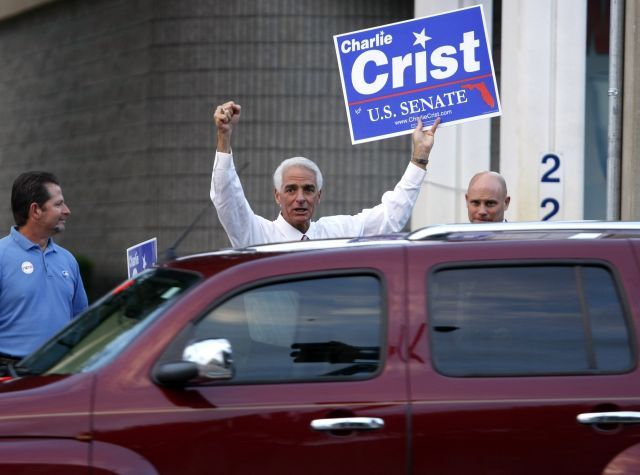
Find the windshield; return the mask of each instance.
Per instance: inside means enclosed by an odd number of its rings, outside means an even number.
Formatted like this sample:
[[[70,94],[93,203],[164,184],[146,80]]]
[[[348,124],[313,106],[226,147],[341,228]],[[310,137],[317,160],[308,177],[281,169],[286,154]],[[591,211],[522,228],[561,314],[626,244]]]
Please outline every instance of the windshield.
[[[172,303],[187,289],[201,279],[197,274],[168,269],[153,269],[144,272],[122,284],[90,307],[35,352],[23,359],[16,367],[17,374],[69,374],[97,369],[112,359],[152,322],[168,306]]]

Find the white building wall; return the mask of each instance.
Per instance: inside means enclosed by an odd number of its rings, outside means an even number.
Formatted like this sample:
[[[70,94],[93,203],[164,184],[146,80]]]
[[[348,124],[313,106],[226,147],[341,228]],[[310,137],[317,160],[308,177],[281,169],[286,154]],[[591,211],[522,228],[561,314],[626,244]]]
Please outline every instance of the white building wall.
[[[436,143],[430,157],[427,176],[420,196],[412,214],[411,228],[415,229],[432,224],[468,222],[464,196],[469,179],[478,171],[490,169],[490,120],[478,120],[467,123],[438,129],[436,136]],[[492,0],[481,1],[459,0],[415,0],[415,18],[423,17],[480,4],[483,6],[488,38],[491,42]]]
[[[538,220],[551,213],[556,200],[559,209],[551,219],[581,219],[583,214],[584,120],[586,29],[587,0],[508,0],[502,2],[501,75],[499,90],[503,113],[500,122],[500,172],[505,176],[512,199],[506,217],[510,220]],[[412,216],[411,228],[415,229],[425,225],[468,221],[464,199],[467,184],[472,175],[490,167],[490,120],[481,120],[465,124],[442,128],[438,131],[426,181]],[[415,0],[415,16],[420,17],[478,4],[483,4],[489,39],[491,39],[492,1],[445,0],[441,1]],[[560,166],[548,177],[561,180],[541,183],[541,178],[557,161]],[[542,157],[554,154],[558,159],[551,157],[542,165]]]
[[[506,178],[512,199],[508,214],[509,220],[532,221],[540,219],[552,212],[554,198],[560,207],[551,219],[556,220],[582,219],[583,207],[585,63],[586,59],[586,22],[587,6],[585,0],[509,0],[502,3],[502,48],[501,85],[502,111],[500,141],[500,171]],[[542,164],[541,159],[548,154],[558,156],[560,167],[548,177],[561,180],[543,183],[542,176],[556,163],[555,159]]]

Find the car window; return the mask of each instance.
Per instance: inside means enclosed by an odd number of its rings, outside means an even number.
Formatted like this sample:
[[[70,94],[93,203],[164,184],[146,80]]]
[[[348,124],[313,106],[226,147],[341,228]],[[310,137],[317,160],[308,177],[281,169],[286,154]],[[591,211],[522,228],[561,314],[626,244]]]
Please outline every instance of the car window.
[[[529,375],[548,374],[581,374],[628,371],[632,365],[632,351],[625,313],[613,274],[605,267],[597,265],[516,265],[501,266],[442,268],[431,274],[428,282],[430,340],[434,364],[437,370],[445,375],[458,376]]]
[[[86,310],[40,348],[20,362],[17,369],[32,374],[68,374],[95,369],[109,361],[152,322],[162,311],[179,298],[186,290],[202,280],[201,276],[193,273],[169,269],[155,268],[139,274],[134,278],[126,281]]]
[[[191,341],[212,338],[227,338],[232,345],[235,372],[231,382],[272,382],[288,380],[314,380],[334,378],[357,379],[369,377],[379,368],[383,308],[382,287],[378,278],[370,275],[349,275],[295,280],[260,286],[238,294],[218,306],[197,323]]]

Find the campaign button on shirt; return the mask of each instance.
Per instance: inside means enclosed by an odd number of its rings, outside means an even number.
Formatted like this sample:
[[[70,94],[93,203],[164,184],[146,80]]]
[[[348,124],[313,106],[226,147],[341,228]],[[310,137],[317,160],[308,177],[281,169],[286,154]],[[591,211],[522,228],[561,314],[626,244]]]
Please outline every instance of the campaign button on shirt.
[[[26,274],[30,274],[33,273],[34,269],[34,267],[32,263],[28,261],[24,261],[21,265],[21,267],[22,271]]]

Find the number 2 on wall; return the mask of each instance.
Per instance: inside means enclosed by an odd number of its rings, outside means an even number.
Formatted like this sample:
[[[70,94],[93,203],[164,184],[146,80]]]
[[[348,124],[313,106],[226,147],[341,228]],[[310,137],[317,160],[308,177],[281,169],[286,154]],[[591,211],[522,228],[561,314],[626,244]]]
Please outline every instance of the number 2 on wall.
[[[554,176],[552,175],[557,172],[560,166],[560,159],[557,155],[553,154],[548,154],[543,156],[542,160],[542,164],[545,165],[549,162],[552,162],[551,166],[543,175],[541,179],[542,182],[553,183],[560,183],[560,177]]]
[[[541,203],[540,207],[545,209],[549,203],[553,209],[549,212],[541,218],[544,221],[548,220],[557,214],[560,208],[559,202],[554,198],[545,198]]]
[[[544,221],[549,220],[560,213],[562,188],[561,181],[561,160],[559,156],[552,153],[544,155],[541,160],[540,195],[541,197],[540,208],[546,212],[540,219]],[[550,205],[550,209],[547,213],[546,211]]]

